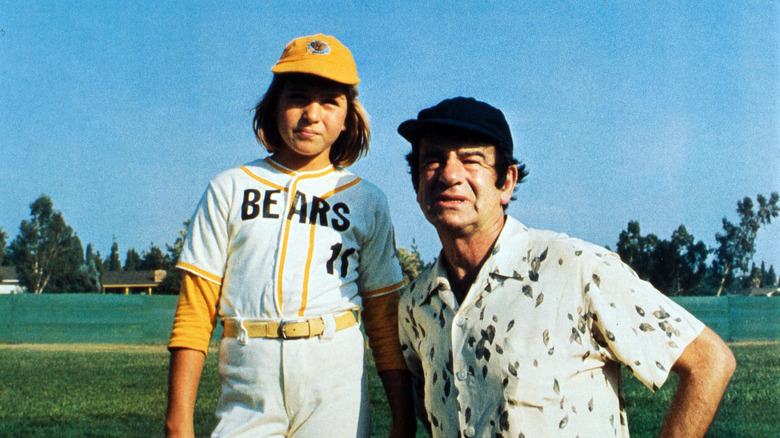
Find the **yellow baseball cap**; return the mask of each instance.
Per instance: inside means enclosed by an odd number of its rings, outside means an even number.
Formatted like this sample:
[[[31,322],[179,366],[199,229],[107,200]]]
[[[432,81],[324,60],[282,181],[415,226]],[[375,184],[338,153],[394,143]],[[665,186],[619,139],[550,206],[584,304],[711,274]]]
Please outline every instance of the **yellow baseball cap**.
[[[360,81],[357,72],[357,68],[350,50],[334,37],[321,34],[301,37],[290,42],[286,47],[279,61],[271,69],[274,74],[289,73],[302,73],[315,75],[341,83],[349,85],[356,85]]]

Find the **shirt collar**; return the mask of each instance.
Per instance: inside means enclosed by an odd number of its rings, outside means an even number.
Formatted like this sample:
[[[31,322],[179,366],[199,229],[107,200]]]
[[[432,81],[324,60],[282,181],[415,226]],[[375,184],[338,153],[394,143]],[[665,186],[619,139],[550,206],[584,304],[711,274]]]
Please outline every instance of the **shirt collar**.
[[[287,174],[291,176],[304,175],[311,175],[321,173],[323,174],[328,173],[336,169],[332,164],[324,168],[316,170],[310,171],[296,171],[288,168],[277,161],[268,156],[264,160],[269,166],[283,173]]]
[[[434,294],[438,294],[439,290],[446,290],[450,289],[450,285],[447,276],[445,267],[443,265],[443,253],[440,253],[431,268],[430,275],[430,279],[429,283],[425,285],[427,291],[425,294],[421,304],[429,304],[431,299]]]
[[[507,214],[505,224],[488,258],[482,268],[482,272],[488,272],[490,276],[499,276],[509,278],[515,278],[522,277],[522,273],[516,272],[518,256],[527,251],[528,244],[527,227]],[[430,282],[427,286],[427,292],[424,297],[422,303],[429,303],[433,294],[437,294],[441,290],[449,290],[450,286],[443,263],[444,256],[441,252],[431,268]],[[478,275],[478,281],[483,275]]]
[[[516,272],[518,257],[528,256],[528,228],[520,222],[512,217],[507,215],[506,222],[498,239],[492,250],[492,254],[485,263],[484,270],[486,267],[491,275],[498,275],[504,277],[516,277],[520,274]]]

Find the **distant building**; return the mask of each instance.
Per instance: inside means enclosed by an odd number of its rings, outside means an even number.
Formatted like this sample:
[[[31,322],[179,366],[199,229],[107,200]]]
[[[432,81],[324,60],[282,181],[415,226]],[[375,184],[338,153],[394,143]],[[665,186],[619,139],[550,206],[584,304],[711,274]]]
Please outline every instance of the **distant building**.
[[[102,293],[118,293],[122,294],[141,293],[152,295],[154,289],[156,289],[166,276],[167,272],[164,270],[145,270],[143,271],[108,271],[103,273],[101,277],[102,289]]]
[[[0,266],[0,294],[13,294],[22,293],[25,291],[20,284],[14,267],[10,266]]]
[[[769,297],[776,296],[780,297],[780,287],[773,286],[765,287],[758,288],[744,288],[733,291],[733,295],[744,296],[767,296]]]

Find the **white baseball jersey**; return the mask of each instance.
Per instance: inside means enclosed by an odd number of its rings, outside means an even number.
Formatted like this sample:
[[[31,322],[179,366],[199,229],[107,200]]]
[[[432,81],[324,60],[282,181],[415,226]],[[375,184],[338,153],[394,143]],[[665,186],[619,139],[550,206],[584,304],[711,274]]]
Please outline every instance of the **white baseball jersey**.
[[[392,224],[386,199],[380,189],[343,169],[331,167],[313,172],[294,172],[267,158],[222,173],[212,180],[196,209],[178,267],[223,286],[218,314],[223,318],[279,320],[319,315],[361,306],[361,299],[395,291],[402,286],[402,274],[396,257]]]

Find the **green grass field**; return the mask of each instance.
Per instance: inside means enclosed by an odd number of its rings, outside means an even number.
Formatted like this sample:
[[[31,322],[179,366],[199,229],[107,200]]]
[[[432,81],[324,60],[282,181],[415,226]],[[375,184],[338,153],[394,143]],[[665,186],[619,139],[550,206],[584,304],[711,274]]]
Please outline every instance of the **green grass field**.
[[[161,436],[166,402],[168,353],[163,346],[99,345],[0,345],[0,437],[138,437]],[[780,406],[780,343],[731,345],[738,362],[737,371],[728,389],[716,421],[707,437],[775,437],[780,435],[780,421],[777,410]],[[625,392],[632,437],[652,437],[657,435],[676,383],[674,378],[655,395],[627,375]],[[215,354],[210,354],[202,378],[196,410],[196,428],[200,436],[208,436],[215,423],[213,413],[219,389]],[[389,421],[381,385],[372,370],[371,393],[374,436],[386,436]],[[417,436],[428,436],[423,431]]]

